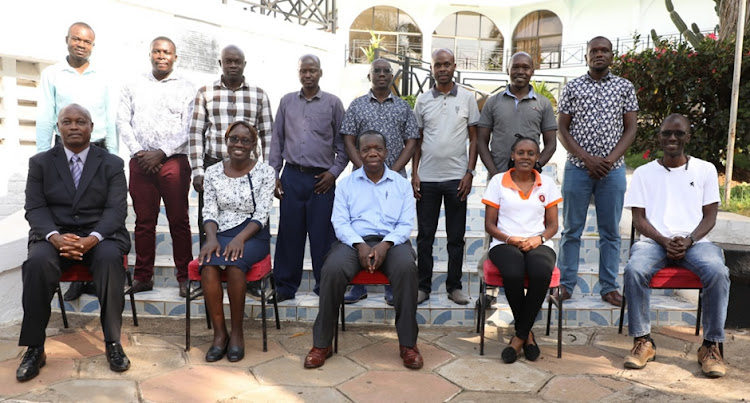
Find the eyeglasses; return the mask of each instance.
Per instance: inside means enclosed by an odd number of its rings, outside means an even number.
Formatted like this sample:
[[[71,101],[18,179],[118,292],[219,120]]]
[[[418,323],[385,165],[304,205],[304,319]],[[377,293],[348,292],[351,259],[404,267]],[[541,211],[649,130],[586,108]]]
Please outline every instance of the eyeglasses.
[[[658,133],[663,137],[668,138],[674,135],[677,138],[682,138],[686,136],[687,132],[680,130],[663,130]]]
[[[385,74],[389,74],[392,73],[392,69],[390,68],[372,68],[371,71],[372,72],[376,74],[381,74],[381,73]]]
[[[229,136],[228,139],[229,143],[234,144],[241,143],[242,145],[247,146],[253,144],[254,140],[250,138],[243,138],[241,139],[237,136]]]

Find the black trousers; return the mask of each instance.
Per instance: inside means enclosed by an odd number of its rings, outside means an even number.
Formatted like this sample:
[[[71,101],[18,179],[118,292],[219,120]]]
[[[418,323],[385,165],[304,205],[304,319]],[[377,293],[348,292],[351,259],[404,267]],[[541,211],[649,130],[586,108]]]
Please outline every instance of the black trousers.
[[[459,179],[442,182],[420,182],[420,189],[421,198],[416,203],[418,227],[417,246],[419,281],[419,289],[429,294],[432,289],[432,279],[434,262],[432,253],[435,236],[437,230],[441,204],[445,204],[445,222],[447,236],[448,264],[446,283],[446,291],[449,293],[457,289],[462,289],[461,279],[465,239],[465,232],[467,209],[467,200],[461,201],[457,194]]]
[[[523,252],[516,247],[506,244],[500,244],[492,248],[489,252],[489,257],[492,262],[499,270],[502,276],[506,296],[514,317],[516,337],[526,340],[547,295],[556,259],[554,250],[544,245],[538,247],[527,252]],[[528,275],[528,289],[524,294],[524,279]]]
[[[357,250],[336,240],[333,245],[323,264],[321,275],[319,310],[313,329],[313,342],[315,347],[324,348],[331,346],[340,306],[343,302],[346,287],[352,279],[362,268],[359,263]],[[417,270],[415,262],[416,254],[409,241],[394,246],[388,250],[385,261],[379,269],[387,276],[393,289],[394,303],[396,314],[396,328],[400,345],[411,347],[416,345],[418,330],[416,318],[418,281]],[[369,237],[364,237],[366,243],[371,246],[379,243],[382,238],[375,240]]]
[[[51,302],[62,271],[71,266],[75,262],[61,257],[50,241],[36,241],[29,244],[28,259],[22,264],[22,273],[23,289],[22,302],[24,313],[19,341],[19,346],[44,346],[45,332],[51,313]],[[87,264],[93,276],[97,296],[100,306],[101,324],[106,342],[119,342],[124,304],[124,296],[125,272],[123,266],[123,256],[125,252],[114,240],[105,239],[85,254],[82,263]]]

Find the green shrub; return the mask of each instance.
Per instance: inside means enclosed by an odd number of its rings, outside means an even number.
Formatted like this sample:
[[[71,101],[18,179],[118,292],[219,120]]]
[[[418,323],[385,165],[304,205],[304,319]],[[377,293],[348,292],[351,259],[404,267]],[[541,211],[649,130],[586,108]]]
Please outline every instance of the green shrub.
[[[660,149],[656,135],[663,119],[671,113],[680,113],[688,116],[693,126],[691,139],[685,150],[688,154],[710,161],[720,168],[724,163],[726,151],[734,54],[734,41],[718,41],[713,34],[703,37],[695,49],[685,42],[657,41],[654,48],[639,52],[631,51],[617,56],[611,69],[614,73],[630,80],[635,86],[640,109],[637,136],[630,152],[637,155],[651,149],[655,152]],[[746,40],[743,52],[742,73],[743,78],[740,85],[740,102],[738,111],[736,145],[738,151],[748,150],[750,143],[750,104],[743,100],[750,99],[750,40]]]

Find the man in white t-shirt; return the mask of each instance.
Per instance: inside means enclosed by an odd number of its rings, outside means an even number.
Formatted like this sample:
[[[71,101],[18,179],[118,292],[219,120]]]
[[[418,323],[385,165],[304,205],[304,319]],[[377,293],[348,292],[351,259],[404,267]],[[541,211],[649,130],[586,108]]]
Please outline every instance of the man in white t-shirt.
[[[632,209],[633,222],[642,237],[633,246],[624,274],[625,294],[628,305],[629,335],[634,336],[634,347],[623,363],[626,368],[639,369],[655,358],[656,345],[650,335],[650,279],[659,270],[668,265],[676,265],[687,268],[699,276],[703,285],[703,344],[698,350],[698,360],[705,375],[709,377],[722,377],[726,371],[720,344],[725,338],[724,329],[728,300],[730,280],[722,249],[709,241],[706,236],[715,225],[720,197],[716,168],[710,163],[684,154],[684,148],[690,139],[690,124],[687,118],[678,114],[671,114],[663,121],[658,137],[665,156],[636,169],[624,201],[625,207]]]

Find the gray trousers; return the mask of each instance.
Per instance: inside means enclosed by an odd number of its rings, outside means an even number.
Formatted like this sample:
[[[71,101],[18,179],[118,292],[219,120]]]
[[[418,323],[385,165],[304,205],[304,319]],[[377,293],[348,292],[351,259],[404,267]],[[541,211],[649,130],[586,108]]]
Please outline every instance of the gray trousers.
[[[336,240],[327,256],[321,271],[319,310],[313,329],[313,345],[318,348],[325,348],[331,346],[335,328],[337,324],[339,308],[342,303],[347,285],[362,268],[359,263],[357,250]],[[384,262],[379,269],[387,276],[392,287],[396,314],[396,328],[400,345],[408,347],[415,347],[417,341],[418,329],[416,318],[418,283],[418,274],[416,262],[416,254],[410,242],[392,246],[388,251]],[[377,244],[380,240],[374,240],[370,237],[365,237],[366,243],[370,246]]]

